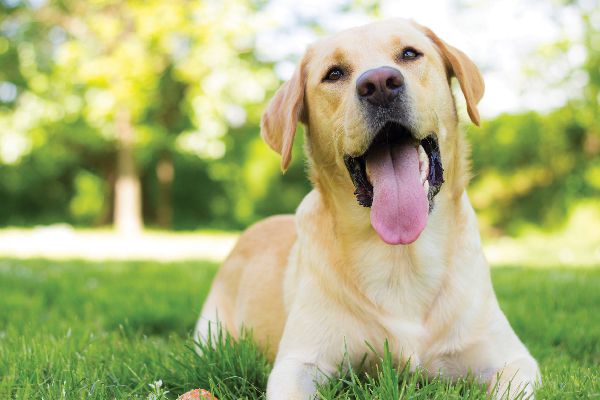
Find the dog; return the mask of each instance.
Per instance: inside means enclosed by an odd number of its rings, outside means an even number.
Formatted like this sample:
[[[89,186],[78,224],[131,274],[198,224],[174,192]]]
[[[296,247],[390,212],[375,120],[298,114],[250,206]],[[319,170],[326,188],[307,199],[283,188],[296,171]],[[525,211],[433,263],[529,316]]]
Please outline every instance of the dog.
[[[313,190],[303,199],[294,216],[274,216],[252,226],[242,236],[218,272],[197,323],[195,336],[206,341],[211,324],[218,322],[235,338],[243,327],[252,330],[255,341],[275,363],[266,387],[268,400],[308,399],[314,397],[318,383],[337,373],[344,359],[356,368],[374,353],[382,353],[385,340],[398,365],[407,362],[431,375],[456,379],[470,375],[485,383],[496,398],[532,397],[541,376],[536,362],[514,332],[498,304],[480,240],[475,214],[465,191],[469,178],[469,147],[458,126],[458,116],[450,84],[452,77],[458,80],[471,121],[479,126],[480,118],[477,105],[485,90],[481,73],[465,53],[441,40],[432,30],[406,19],[390,19],[343,31],[309,46],[291,79],[277,91],[263,114],[260,135],[281,157],[281,169],[287,170],[298,122],[305,126],[305,151]]]

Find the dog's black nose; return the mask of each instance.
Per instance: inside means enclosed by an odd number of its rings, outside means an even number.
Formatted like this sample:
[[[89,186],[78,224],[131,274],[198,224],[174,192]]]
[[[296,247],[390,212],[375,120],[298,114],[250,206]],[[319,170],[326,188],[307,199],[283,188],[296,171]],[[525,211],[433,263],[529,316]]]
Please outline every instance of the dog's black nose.
[[[357,94],[361,100],[365,100],[374,105],[381,106],[386,106],[392,103],[399,95],[402,89],[404,83],[404,79],[401,73],[397,69],[390,67],[380,67],[364,72],[358,79],[356,85]]]

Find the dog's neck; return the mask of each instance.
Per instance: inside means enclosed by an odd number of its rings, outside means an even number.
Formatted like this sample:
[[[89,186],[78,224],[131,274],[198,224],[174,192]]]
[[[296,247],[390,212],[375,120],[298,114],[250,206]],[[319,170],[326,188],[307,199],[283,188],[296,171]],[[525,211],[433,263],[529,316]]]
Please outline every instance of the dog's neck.
[[[464,243],[467,231],[476,227],[466,193],[457,204],[446,190],[438,193],[436,206],[429,217],[429,223],[417,241],[409,245],[392,246],[384,243],[370,225],[369,209],[358,206],[353,196],[339,197],[326,191],[316,189],[305,198],[298,210],[297,217],[302,239],[298,244],[298,254],[320,254],[328,257],[313,264],[314,260],[302,257],[307,262],[306,266],[323,281],[336,281],[340,283],[329,289],[335,298],[354,298],[359,294],[364,300],[356,311],[367,314],[374,313],[406,312],[410,310],[398,309],[409,305],[417,315],[424,316],[433,304],[454,266],[453,248],[475,248],[471,243]],[[420,293],[420,301],[416,303],[404,298],[410,293]],[[347,292],[355,293],[351,297]]]

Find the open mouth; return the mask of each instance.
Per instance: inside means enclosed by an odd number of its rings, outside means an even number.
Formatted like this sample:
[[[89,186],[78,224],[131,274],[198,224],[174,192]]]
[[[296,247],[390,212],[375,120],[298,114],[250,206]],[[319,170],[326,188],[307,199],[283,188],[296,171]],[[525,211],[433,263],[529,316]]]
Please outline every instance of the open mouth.
[[[443,168],[438,143],[434,133],[421,140],[417,140],[407,128],[395,122],[388,122],[377,134],[365,153],[357,157],[345,156],[344,160],[355,188],[355,195],[362,206],[371,207],[371,222],[373,227],[384,241],[391,244],[408,244],[416,240],[425,226],[428,214],[433,207],[433,200],[443,184]]]

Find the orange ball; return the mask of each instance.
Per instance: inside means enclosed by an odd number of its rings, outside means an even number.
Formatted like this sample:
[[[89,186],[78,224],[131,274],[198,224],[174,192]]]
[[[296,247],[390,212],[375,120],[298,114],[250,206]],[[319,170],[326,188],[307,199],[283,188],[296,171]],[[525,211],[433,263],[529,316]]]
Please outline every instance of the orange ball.
[[[216,397],[206,390],[204,389],[196,389],[189,391],[179,396],[177,400],[218,400]]]

